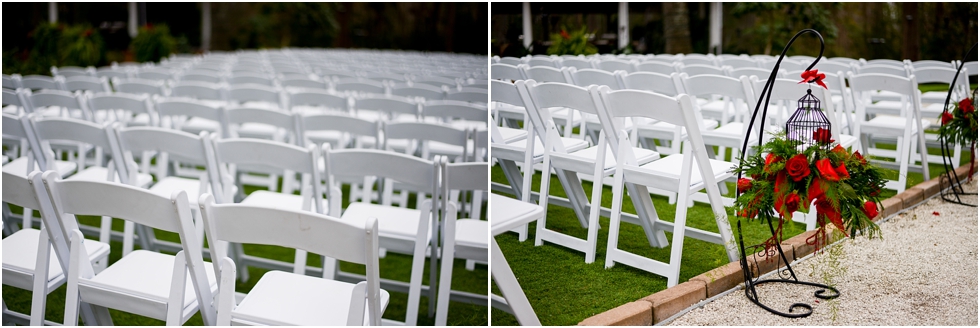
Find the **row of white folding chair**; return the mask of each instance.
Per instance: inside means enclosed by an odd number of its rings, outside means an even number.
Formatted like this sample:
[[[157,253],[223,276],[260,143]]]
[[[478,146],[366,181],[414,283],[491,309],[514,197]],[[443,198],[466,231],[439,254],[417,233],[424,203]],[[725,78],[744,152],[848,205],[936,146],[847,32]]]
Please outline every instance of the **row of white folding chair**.
[[[223,152],[221,146],[218,146],[222,143],[219,141],[215,147],[216,147],[216,153],[218,154],[222,154]],[[257,147],[257,145],[256,147],[255,142],[259,142],[261,141],[254,141],[254,142],[250,142],[251,146],[247,148],[253,150]],[[219,181],[218,179],[214,179],[214,181]],[[318,179],[314,178],[314,182]],[[227,160],[228,159],[222,158],[223,160]],[[280,152],[280,157],[282,157],[281,154]],[[307,204],[310,202],[306,202]],[[316,203],[319,204],[319,202]],[[435,249],[434,246],[433,249]],[[247,199],[246,202],[248,201]],[[339,202],[338,205],[339,207]]]
[[[544,97],[549,98],[553,101],[557,102],[561,102],[560,106],[573,106],[577,107],[590,106],[597,104],[594,95],[590,95],[588,90],[583,88],[564,84],[550,83],[538,84],[531,80],[526,81],[517,81],[517,89],[526,88],[527,91],[523,92],[524,98],[531,98],[525,100],[525,104],[529,103],[533,106],[537,106],[539,103],[546,104],[538,98]],[[642,191],[638,189],[635,193],[632,188],[640,186],[631,185],[631,195],[643,197],[647,198],[645,203],[640,200],[634,199],[634,204],[649,204],[647,205],[640,205],[641,210],[639,222],[633,221],[645,226],[648,237],[651,244],[662,247],[666,245],[666,239],[664,239],[662,233],[658,233],[655,229],[655,224],[662,224],[656,221],[656,213],[652,206],[652,202],[649,201],[649,193],[644,187]],[[552,242],[557,242],[563,246],[575,248],[586,253],[588,258],[594,256],[595,235],[597,227],[597,218],[600,212],[599,206],[593,206],[588,217],[588,221],[582,222],[583,226],[589,229],[589,237],[584,241],[580,241],[574,242],[566,236],[564,237],[556,233]],[[673,276],[673,278],[669,278],[669,285],[676,284],[676,273],[671,273],[668,271],[675,270],[679,267],[678,261],[671,261],[672,265],[669,265],[670,269],[662,268],[655,268],[659,265],[653,264],[641,264],[635,261],[629,259],[629,255],[621,258],[617,257],[616,261],[625,262],[633,266],[637,266],[652,272],[669,277]],[[566,149],[561,149],[561,143],[557,141],[560,140],[553,124],[552,126],[540,134],[545,135],[547,142],[544,146],[543,155],[549,155],[549,157],[553,157],[559,154],[570,152]],[[609,173],[612,173],[610,169],[616,167],[617,164],[609,165],[611,163],[605,159],[607,150],[604,149],[604,144],[594,152],[597,158],[589,162],[594,163],[606,163],[601,167],[592,163],[593,170],[584,169],[581,171],[593,171],[588,173],[604,176]],[[577,185],[580,193],[581,186],[576,176],[572,173],[571,175],[567,175],[566,179],[562,180],[562,184],[568,195],[574,195],[569,198],[573,203],[573,207],[584,211],[586,201],[583,194],[577,197],[573,194],[568,192],[569,188]],[[683,233],[677,233],[679,229],[684,230],[682,228],[675,226],[675,250],[678,256],[681,249],[677,237],[683,238]],[[689,129],[701,130],[697,123],[692,120],[693,125],[683,121],[679,122],[677,129],[681,129],[681,126],[685,126]],[[526,201],[530,201],[527,179],[528,172],[525,173],[525,180],[522,189],[527,191],[522,194],[522,198]],[[542,184],[542,190],[539,197],[539,201],[543,204],[547,204],[547,189],[546,184]],[[525,160],[525,167],[530,167],[532,159],[531,153],[535,153],[531,150],[524,150]],[[620,154],[634,151],[628,146],[636,143],[626,140],[619,146],[626,147],[625,150],[619,152]],[[544,236],[545,226],[545,222],[538,222],[538,238]],[[684,202],[679,203],[682,208],[686,208],[687,201],[686,200],[688,193],[682,192],[681,200]],[[584,98],[577,101],[568,100],[567,103],[561,99],[569,99],[569,94],[577,94],[582,95],[574,98]],[[556,168],[560,179],[563,175],[564,171],[572,166],[564,166],[565,169]],[[609,266],[617,255],[610,255],[611,252],[607,254],[607,262]],[[713,207],[721,208],[720,200],[711,200]],[[668,156],[671,158],[681,158],[686,157],[690,158],[690,151],[685,155],[680,155]],[[730,175],[727,170],[716,168],[712,165],[716,172],[721,172],[722,175],[726,174]],[[667,162],[662,162],[663,165],[677,168],[682,167],[674,163],[668,165]],[[707,238],[711,240],[720,239],[718,235],[714,237],[705,237],[703,233],[699,235],[702,238]],[[616,158],[616,163],[624,163],[623,157]],[[657,164],[658,160],[652,161],[648,158],[643,161]],[[644,106],[648,103],[637,103],[632,106]],[[680,111],[680,105],[675,101],[674,106]],[[612,246],[607,249],[611,250],[617,249],[613,243]],[[605,134],[601,142],[609,140]],[[545,164],[545,170],[550,171],[549,165]],[[497,155],[497,148],[495,148],[493,153],[496,158]],[[693,113],[697,111],[693,108],[687,110]],[[700,152],[704,152],[703,146],[694,148],[700,148]],[[685,165],[686,169],[690,169],[693,165]],[[603,119],[603,115],[600,109],[600,119]],[[572,246],[572,245],[580,244],[585,247]],[[682,96],[686,101],[690,99],[686,96]],[[599,201],[595,198],[593,198],[594,204]],[[666,184],[657,185],[658,189]],[[502,161],[502,157],[497,157],[498,161]],[[595,181],[600,181],[601,177],[597,177]],[[682,226],[684,221],[674,221],[679,222]],[[614,205],[613,214],[617,210]],[[581,201],[584,204],[574,204]],[[547,125],[547,121],[540,124]],[[611,150],[615,155],[615,148]],[[507,82],[494,83],[495,85]],[[540,111],[535,110],[539,113],[547,113]],[[715,184],[709,181],[710,186]],[[713,187],[708,187],[710,192]],[[552,147],[552,139],[555,143]],[[701,163],[701,157],[697,160]],[[675,162],[675,160],[669,160],[669,162]],[[648,157],[650,156],[643,156],[637,155],[641,157]],[[540,96],[533,96],[538,93]],[[727,226],[727,219],[724,224]],[[603,129],[604,134],[607,129]],[[555,154],[551,154],[553,149]],[[617,192],[615,187],[613,192]],[[717,193],[717,188],[713,190]],[[604,121],[603,125],[608,124]],[[687,182],[682,185],[688,185]],[[579,197],[578,201],[574,200]],[[592,87],[594,91],[596,87]],[[549,102],[550,105],[555,104]],[[699,117],[697,121],[701,121]],[[706,156],[703,160],[707,160]],[[580,219],[584,218],[584,214]],[[611,240],[615,238],[611,236]],[[654,114],[654,111],[649,112]],[[542,242],[538,240],[537,243]],[[727,236],[730,236],[730,232]],[[560,92],[555,91],[560,90]]]
[[[39,199],[50,201],[50,205],[40,205],[47,232],[40,247],[49,249],[48,239],[53,240],[57,266],[66,269],[69,287],[65,315],[65,324],[76,324],[80,304],[84,321],[89,324],[112,324],[105,308],[109,307],[164,320],[171,324],[183,323],[200,308],[206,324],[228,324],[232,310],[254,323],[264,319],[269,323],[297,322],[306,323],[358,324],[367,315],[377,325],[387,300],[386,293],[378,289],[377,262],[377,223],[372,220],[344,223],[336,219],[312,214],[232,205],[214,206],[210,196],[202,196],[201,209],[205,211],[212,254],[221,254],[214,248],[222,245],[221,241],[254,242],[303,248],[349,261],[368,264],[367,285],[354,286],[327,280],[312,280],[287,274],[271,275],[269,280],[281,283],[275,288],[282,288],[283,279],[294,280],[291,291],[293,295],[311,295],[309,288],[314,287],[321,292],[330,291],[330,295],[311,296],[351,299],[350,312],[345,307],[327,316],[323,310],[307,312],[306,320],[279,311],[272,313],[253,303],[290,301],[279,297],[270,298],[265,288],[254,288],[241,304],[235,305],[234,280],[234,264],[227,259],[208,268],[201,258],[201,245],[192,228],[188,200],[184,192],[175,192],[169,198],[123,185],[100,182],[61,181],[55,172],[35,172],[29,178]],[[99,245],[84,241],[73,216],[79,214],[107,215],[178,233],[181,240],[181,249],[175,257],[148,251],[136,251],[128,254],[105,270],[96,274],[89,261],[80,260],[103,251],[101,247],[90,251],[89,247]],[[343,241],[367,246],[360,250],[352,250],[349,243],[338,243],[324,248],[321,237],[325,235],[346,235]],[[254,233],[242,232],[239,224],[235,224],[237,233],[231,233],[226,218],[249,221],[253,232],[262,231],[264,238],[258,238]],[[313,225],[319,243],[302,242],[300,228],[308,233]],[[38,252],[41,272],[46,272],[50,251]],[[296,220],[297,215],[303,217],[304,227],[281,225],[282,219]],[[222,272],[222,298],[215,299],[211,296],[219,289],[215,272]],[[138,209],[122,205],[128,202],[141,204]],[[23,252],[38,248],[36,244],[24,246]],[[38,279],[33,286],[42,286],[47,282]],[[305,288],[294,285],[296,278],[303,283]],[[369,310],[363,307],[365,298],[369,301]],[[375,291],[365,296],[365,288]],[[186,284],[187,275],[192,279],[190,285]]]

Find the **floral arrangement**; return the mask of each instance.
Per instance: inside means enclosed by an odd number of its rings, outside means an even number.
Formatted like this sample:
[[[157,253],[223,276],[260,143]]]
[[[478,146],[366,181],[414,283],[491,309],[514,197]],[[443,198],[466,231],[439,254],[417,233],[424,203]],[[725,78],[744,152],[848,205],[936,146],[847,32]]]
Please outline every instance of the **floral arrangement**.
[[[597,47],[589,42],[589,34],[584,26],[580,30],[568,32],[563,26],[559,33],[553,33],[550,37],[551,45],[547,50],[547,54],[552,55],[589,55],[597,53]]]
[[[976,109],[977,105],[976,98],[976,90],[974,90],[972,96],[964,99],[955,104],[951,104],[940,116],[941,121],[940,134],[946,137],[946,140],[958,143],[963,146],[968,146],[971,150],[971,169],[968,176],[972,178],[976,166],[975,155],[975,150],[977,146],[978,128],[978,117]]]
[[[852,237],[859,231],[866,229],[870,239],[880,235],[880,230],[871,219],[878,215],[879,194],[885,183],[882,169],[871,165],[858,151],[850,152],[839,145],[829,148],[834,142],[828,129],[818,128],[812,136],[814,142],[801,145],[801,141],[788,139],[784,133],[779,134],[760,147],[755,147],[755,155],[747,156],[733,171],[749,178],[740,178],[737,182],[738,196],[733,205],[737,217],[751,219],[764,219],[778,221],[776,232],[770,239],[764,242],[766,253],[771,255],[782,238],[782,222],[791,220],[794,212],[799,211],[807,213],[811,210],[811,202],[817,213],[817,222],[820,228],[807,242],[818,247],[827,240],[825,225],[829,222],[846,235]]]

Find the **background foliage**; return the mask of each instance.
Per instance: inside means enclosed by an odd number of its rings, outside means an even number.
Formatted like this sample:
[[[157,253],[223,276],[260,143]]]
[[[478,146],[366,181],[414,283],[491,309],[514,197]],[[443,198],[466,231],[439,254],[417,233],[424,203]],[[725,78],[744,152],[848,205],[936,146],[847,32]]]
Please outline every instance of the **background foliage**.
[[[161,58],[167,57],[177,49],[177,41],[170,35],[170,31],[167,25],[149,25],[140,28],[138,34],[133,40],[130,46],[131,51],[132,51],[137,62],[159,62]]]

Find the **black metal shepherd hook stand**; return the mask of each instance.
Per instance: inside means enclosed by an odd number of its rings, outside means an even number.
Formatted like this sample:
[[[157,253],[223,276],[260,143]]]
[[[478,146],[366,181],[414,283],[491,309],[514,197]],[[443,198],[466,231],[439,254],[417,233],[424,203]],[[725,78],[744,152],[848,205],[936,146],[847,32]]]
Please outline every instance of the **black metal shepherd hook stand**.
[[[977,195],[977,193],[971,193],[965,192],[961,184],[962,178],[957,175],[955,168],[960,163],[952,163],[952,152],[949,148],[948,140],[944,134],[940,134],[939,141],[941,147],[945,173],[941,178],[941,185],[942,189],[941,196],[945,201],[967,206],[977,207],[979,205],[965,202],[960,196],[969,195]],[[964,62],[966,62],[970,54],[974,53],[977,48],[977,42],[966,53],[961,61],[948,90],[944,105],[944,114],[948,112],[948,108],[950,103],[952,93],[959,75],[963,68]],[[974,150],[976,145],[970,145],[971,149],[971,166],[973,162],[975,153]],[[970,199],[976,200],[977,196]],[[949,186],[948,190],[945,186]]]
[[[796,318],[809,316],[814,311],[809,304],[799,303],[791,304],[787,312],[782,312],[765,305],[759,301],[760,296],[756,290],[756,286],[767,283],[785,283],[818,287],[813,296],[823,299],[837,298],[840,294],[837,289],[823,284],[801,281],[797,278],[778,241],[775,248],[778,253],[777,261],[781,260],[785,264],[785,268],[779,271],[775,279],[753,279],[749,264],[741,228],[741,222],[737,222],[739,246],[742,254],[740,261],[745,281],[745,292],[750,301],[772,313],[785,317]],[[762,119],[766,119],[768,106],[777,72],[787,50],[797,38],[805,33],[813,33],[819,38],[821,46],[819,56],[805,69],[810,71],[822,57],[824,49],[824,41],[820,33],[812,29],[804,29],[797,33],[784,48],[777,61],[763,89],[764,97],[760,96],[749,123],[750,127],[754,126],[761,106],[762,112]],[[764,256],[768,258],[774,255],[769,252],[755,250],[764,249],[763,245],[749,246],[753,250],[752,254],[753,260],[758,261],[758,257]],[[742,149],[747,149],[748,141],[752,132],[749,128],[744,138]],[[758,144],[762,145],[765,131],[760,127],[758,134]],[[771,219],[767,217],[767,223],[770,231],[775,237],[776,233]],[[746,151],[741,152],[740,161],[744,161]],[[739,171],[738,178],[742,177]],[[803,310],[795,313],[795,310]]]

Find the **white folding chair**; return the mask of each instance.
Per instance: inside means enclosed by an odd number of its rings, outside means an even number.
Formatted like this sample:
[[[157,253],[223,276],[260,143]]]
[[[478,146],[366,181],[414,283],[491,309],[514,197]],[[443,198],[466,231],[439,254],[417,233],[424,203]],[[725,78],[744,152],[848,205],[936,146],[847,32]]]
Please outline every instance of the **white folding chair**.
[[[612,267],[617,262],[666,277],[668,287],[678,284],[682,249],[685,235],[702,240],[724,245],[730,261],[737,261],[738,255],[717,183],[732,177],[732,163],[708,159],[699,125],[701,119],[692,98],[683,94],[675,98],[649,92],[633,90],[611,91],[604,86],[592,90],[593,97],[602,103],[600,117],[605,121],[604,128],[608,127],[618,140],[617,164],[614,175],[612,211],[605,263],[606,268]],[[619,226],[622,219],[622,203],[624,196],[624,184],[628,187],[635,207],[639,210],[648,211],[649,215],[639,217],[652,247],[667,247],[667,241],[660,227],[667,223],[658,219],[646,187],[653,186],[678,193],[673,230],[670,259],[666,262],[645,258],[618,248]],[[618,118],[643,116],[686,127],[688,132],[683,153],[669,156],[642,166],[637,164],[627,133],[622,130]],[[720,233],[714,233],[686,227],[687,199],[701,189],[706,189],[710,204]]]
[[[543,155],[542,178],[539,195],[539,204],[546,210],[551,197],[549,193],[551,169],[554,168],[566,194],[575,208],[577,214],[582,213],[579,220],[582,227],[588,229],[587,238],[583,240],[547,228],[547,214],[537,221],[535,245],[540,246],[546,241],[585,253],[585,263],[592,263],[595,257],[601,201],[603,178],[611,174],[616,165],[612,151],[607,148],[606,141],[607,135],[600,129],[597,146],[575,151],[566,150],[560,140],[555,125],[550,117],[548,108],[563,107],[581,111],[586,114],[599,115],[599,111],[587,88],[558,83],[543,83],[539,84],[532,80],[518,82],[518,89],[528,106],[529,114],[536,133],[544,140]],[[644,164],[661,157],[657,152],[642,148],[635,148],[639,161]],[[590,177],[593,183],[592,198],[591,202],[585,197],[585,193],[577,174],[582,174]],[[529,175],[525,174],[524,186],[530,186]],[[588,215],[584,215],[586,208],[590,209]],[[525,161],[525,167],[532,164]]]
[[[473,203],[482,202],[482,192],[487,192],[488,170],[488,163],[483,162],[465,163],[447,163],[442,160],[442,221],[443,225],[442,233],[441,263],[435,326],[446,326],[452,292],[451,287],[454,260],[458,258],[470,261],[488,262],[489,240],[489,221],[480,220],[480,210],[471,210],[471,217],[467,219],[457,219],[458,208],[464,207],[451,196],[451,191],[458,190],[478,191],[473,194]],[[476,295],[469,293],[455,292],[457,295],[484,298],[482,295]]]
[[[73,92],[78,91],[101,92],[111,92],[112,90],[109,86],[107,78],[102,77],[102,78],[86,75],[79,75],[77,76],[67,77],[65,80],[64,85],[67,90]]]
[[[279,209],[238,204],[215,204],[210,195],[203,195],[200,201],[211,253],[215,255],[214,270],[220,272],[216,325],[304,325],[308,326],[379,325],[389,299],[388,292],[380,288],[379,263],[378,259],[379,237],[378,221],[372,217],[362,220],[344,220],[305,211]],[[235,285],[236,267],[232,260],[223,255],[228,252],[223,245],[229,242],[284,246],[366,266],[366,280],[355,284],[279,271],[271,271],[264,274],[240,302],[236,301]],[[296,266],[306,266],[304,261]]]
[[[921,168],[924,181],[929,179],[928,161],[924,150],[920,152],[920,165],[910,164],[913,144],[918,142],[918,149],[926,149],[924,130],[931,126],[931,120],[921,118],[921,109],[920,92],[917,88],[915,76],[905,77],[873,73],[869,74],[847,74],[856,107],[854,135],[860,139],[862,154],[895,158],[893,163],[875,161],[880,165],[891,168],[898,167],[898,181],[886,181],[885,187],[901,193],[906,187],[907,176],[910,166]],[[878,115],[870,119],[865,107],[869,104],[861,100],[869,94],[879,91],[891,92],[901,97],[902,104],[899,116]],[[896,151],[872,148],[871,137],[896,138]]]
[[[52,257],[52,247],[46,225],[42,223],[40,231],[27,225],[3,239],[3,285],[33,291],[30,315],[14,312],[3,306],[3,322],[35,325],[54,325],[54,323],[44,320],[47,295],[66,282],[67,258]],[[3,172],[3,205],[4,221],[12,220],[7,203],[25,208],[40,209],[42,207],[34,193],[31,181],[32,176],[25,176]],[[85,240],[86,247],[90,250],[88,254],[89,264],[96,270],[104,269],[108,263],[109,244],[91,240]],[[34,174],[42,174],[36,170]],[[39,253],[39,249],[45,249]]]
[[[203,262],[200,244],[194,230],[186,194],[177,191],[169,197],[163,197],[135,187],[107,182],[87,181],[62,181],[54,171],[32,176],[36,193],[45,196],[52,202],[50,207],[42,206],[42,217],[52,239],[69,240],[70,250],[67,275],[68,281],[67,301],[65,307],[65,325],[77,325],[80,302],[167,321],[169,325],[181,325],[200,309],[205,324],[213,324],[216,320],[211,294],[218,289],[213,270]],[[166,231],[177,233],[181,241],[182,250],[175,256],[144,250],[132,251],[99,273],[94,273],[88,260],[90,251],[75,221],[75,215],[98,215],[118,218]]]
[[[289,110],[294,113],[309,114],[317,114],[331,112],[336,112],[350,114],[351,110],[351,102],[349,98],[332,93],[326,90],[315,90],[307,89],[305,90],[295,90],[288,93],[288,102]]]
[[[718,146],[718,153],[709,152],[710,157],[735,162],[741,152],[748,151],[742,148],[742,142],[748,128],[749,108],[755,98],[747,77],[736,78],[714,75],[705,75],[689,77],[682,73],[680,80],[684,88],[684,93],[688,94],[693,97],[700,96],[718,96],[723,97],[719,107],[714,107],[716,111],[728,113],[734,117],[733,121],[729,123],[722,123],[720,127],[701,132],[706,146]],[[726,147],[733,149],[731,161],[725,158]],[[700,106],[702,110],[716,103],[707,103]],[[765,120],[759,120],[760,124]],[[756,132],[759,127],[755,126]]]
[[[124,93],[137,94],[143,94],[163,96],[168,94],[168,91],[165,87],[165,83],[161,81],[147,80],[134,78],[115,77],[111,80],[115,91]]]
[[[147,126],[158,126],[159,123],[154,111],[147,95],[140,95],[121,93],[96,93],[88,98],[88,107],[93,113],[94,120],[97,122],[121,122],[126,125]]]
[[[425,287],[431,304],[429,308],[434,310],[436,275],[437,268],[435,262],[437,249],[438,227],[432,200],[427,198],[418,209],[401,208],[375,204],[365,201],[349,204],[340,217],[343,220],[361,221],[371,217],[377,218],[380,244],[384,251],[408,255],[412,257],[412,264],[409,282],[407,287],[401,282],[385,288],[391,290],[408,291],[408,302],[404,324],[413,325],[417,324],[420,296],[423,291],[422,278],[427,246],[431,246],[428,254],[431,260],[429,285]],[[397,153],[368,149],[351,149],[331,150],[326,147],[324,156],[326,165],[327,185],[330,189],[331,214],[340,212],[341,187],[337,177],[365,177],[370,176],[393,180],[403,185],[406,190],[420,193],[419,198],[428,193],[434,200],[439,193],[439,164],[423,159]],[[350,276],[351,274],[339,271],[337,275]]]
[[[636,72],[648,72],[661,74],[668,75],[679,72],[679,69],[677,64],[661,62],[659,61],[648,61],[641,63],[637,64],[637,68]]]

